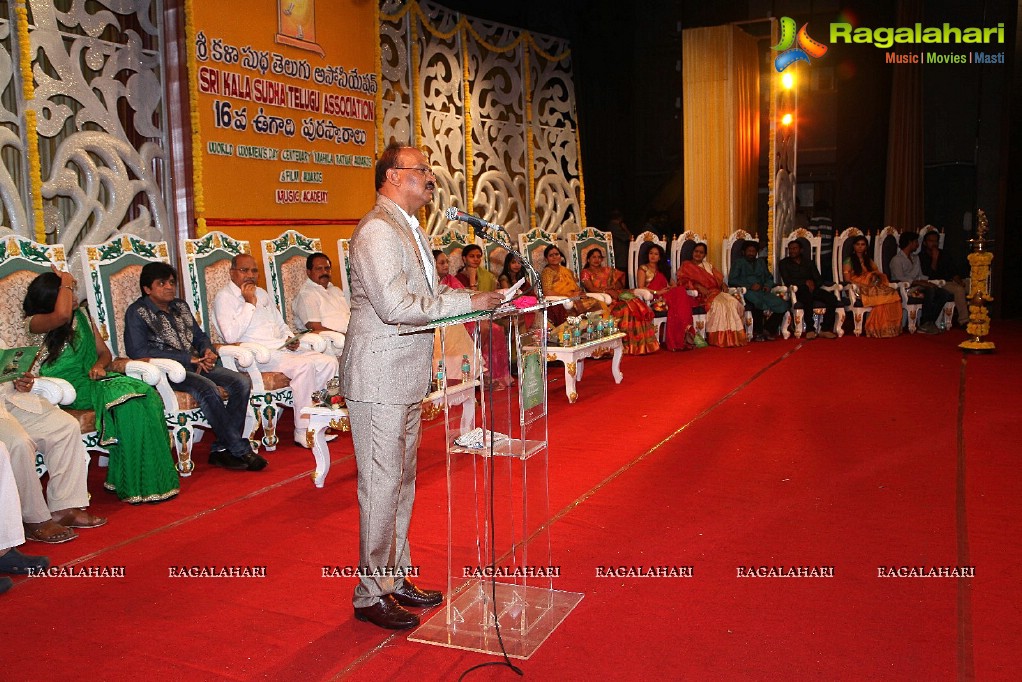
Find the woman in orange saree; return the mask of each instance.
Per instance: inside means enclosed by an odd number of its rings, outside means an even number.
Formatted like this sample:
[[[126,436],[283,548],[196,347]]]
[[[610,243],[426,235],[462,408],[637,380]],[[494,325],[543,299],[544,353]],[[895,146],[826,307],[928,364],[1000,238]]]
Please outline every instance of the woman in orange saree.
[[[707,249],[706,244],[700,243],[693,248],[692,258],[683,263],[677,278],[680,284],[699,293],[692,304],[705,308],[707,316],[706,327],[708,344],[721,347],[735,347],[747,345],[748,341],[744,323],[744,308],[741,301],[724,290],[724,281],[722,273],[705,260]]]
[[[898,336],[902,328],[902,308],[900,296],[867,253],[868,244],[866,238],[860,235],[854,238],[852,244],[853,254],[843,262],[843,278],[847,281],[858,285],[863,305],[872,308],[864,323],[865,334],[870,337],[883,338]]]

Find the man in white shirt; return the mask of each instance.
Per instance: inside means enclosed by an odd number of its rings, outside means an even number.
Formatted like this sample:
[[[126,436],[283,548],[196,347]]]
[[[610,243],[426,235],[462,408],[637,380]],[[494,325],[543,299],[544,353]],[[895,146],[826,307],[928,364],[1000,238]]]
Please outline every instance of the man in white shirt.
[[[919,233],[908,231],[901,234],[899,238],[899,250],[892,258],[890,264],[891,281],[909,282],[909,302],[922,303],[920,331],[929,334],[935,334],[940,332],[935,322],[948,301],[954,298],[935,284],[924,277],[918,255],[916,254],[919,244]]]
[[[341,289],[331,282],[332,262],[324,253],[314,253],[307,257],[307,279],[297,294],[293,305],[294,319],[296,325],[314,332],[331,331],[346,333],[350,314],[350,307]]]
[[[323,388],[328,380],[336,374],[337,360],[330,356],[309,350],[298,350],[299,343],[264,289],[257,287],[258,268],[254,259],[248,253],[234,256],[230,272],[231,280],[217,295],[213,304],[213,320],[226,343],[252,342],[266,346],[270,351],[270,361],[260,366],[261,370],[281,372],[289,378],[292,387],[295,425],[294,441],[301,447],[310,447],[306,438],[309,418],[301,416],[301,410],[311,405],[312,393]]]

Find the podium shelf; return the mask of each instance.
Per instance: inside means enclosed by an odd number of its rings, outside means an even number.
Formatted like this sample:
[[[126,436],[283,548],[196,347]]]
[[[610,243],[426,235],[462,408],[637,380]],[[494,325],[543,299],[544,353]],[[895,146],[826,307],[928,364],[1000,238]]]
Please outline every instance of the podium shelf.
[[[543,450],[546,446],[546,442],[539,440],[528,440],[499,438],[494,441],[493,455],[500,457],[515,457],[521,459],[527,459]],[[449,452],[459,454],[468,454],[489,457],[491,453],[491,449],[488,444],[482,448],[475,448],[459,446],[452,440],[449,444]]]

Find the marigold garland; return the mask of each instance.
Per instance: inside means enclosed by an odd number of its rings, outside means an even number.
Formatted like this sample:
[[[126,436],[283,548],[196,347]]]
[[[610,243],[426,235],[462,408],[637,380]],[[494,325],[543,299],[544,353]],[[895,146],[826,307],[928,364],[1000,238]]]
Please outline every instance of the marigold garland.
[[[16,26],[19,54],[22,97],[24,104],[24,128],[30,190],[30,194],[35,242],[46,243],[45,213],[43,209],[41,160],[38,143],[38,113],[31,105],[35,98],[34,78],[32,70],[32,54],[29,29],[28,12],[26,0],[17,0],[15,6]]]
[[[470,212],[474,211],[473,162],[472,137],[471,94],[467,36],[462,36],[462,42],[464,117],[466,196],[466,206]]]
[[[532,109],[532,100],[531,75],[529,43],[524,43],[523,48],[523,68],[524,76],[525,108],[526,148],[527,156],[529,200],[529,225],[531,229],[537,227],[537,220],[535,208],[535,174],[534,141]]]
[[[189,96],[192,145],[193,183],[193,205],[196,227],[196,236],[201,237],[207,233],[203,186],[203,153],[201,131],[201,123],[198,107],[197,61],[195,55],[196,34],[194,22],[193,0],[185,0],[186,63],[189,75]]]
[[[377,30],[377,39],[374,44],[374,56],[375,72],[379,78],[379,85],[375,97],[376,110],[377,114],[375,123],[376,131],[376,140],[375,147],[377,158],[382,151],[383,127],[383,89],[384,84],[382,62],[382,17],[379,6],[379,2],[374,2],[374,19]]]

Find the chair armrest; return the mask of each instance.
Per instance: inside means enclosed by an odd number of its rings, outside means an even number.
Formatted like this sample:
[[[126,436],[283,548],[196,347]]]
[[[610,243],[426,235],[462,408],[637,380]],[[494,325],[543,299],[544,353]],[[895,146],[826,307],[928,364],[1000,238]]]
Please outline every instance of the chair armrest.
[[[240,368],[246,368],[252,366],[255,361],[254,353],[250,349],[235,345],[223,345],[216,349],[223,364],[226,368],[236,371]]]
[[[147,362],[136,360],[128,360],[126,364],[125,371],[126,375],[143,381],[151,386],[155,386],[164,375],[163,371],[155,365]]]
[[[555,295],[549,295],[545,297],[547,301],[551,301],[554,302],[563,301],[563,307],[569,311],[572,307],[571,301],[568,297]]]
[[[260,344],[252,342],[243,342],[237,345],[244,349],[248,349],[253,355],[255,362],[259,364],[263,364],[269,361],[270,357],[270,350],[264,346]]]
[[[54,405],[65,405],[73,403],[76,398],[76,392],[73,386],[69,382],[64,379],[55,377],[36,377],[33,382],[31,393],[39,395]]]
[[[186,371],[183,365],[175,360],[164,358],[150,358],[149,363],[160,369],[170,382],[179,383],[185,380]]]
[[[693,298],[697,298],[699,297],[699,293],[697,290],[691,289],[686,289],[686,291],[687,295]]]
[[[603,303],[608,305],[612,304],[612,298],[608,294],[599,292],[592,293],[588,293],[584,294],[588,297],[595,299]]]
[[[634,295],[639,298],[648,303],[654,298],[653,293],[649,290],[645,288],[636,288],[632,290]]]
[[[324,330],[316,333],[326,342],[326,353],[334,355],[340,355],[344,347],[346,338],[344,333],[328,330]]]
[[[322,352],[326,349],[327,341],[317,333],[309,332],[300,337],[299,348],[304,348],[318,352]]]

